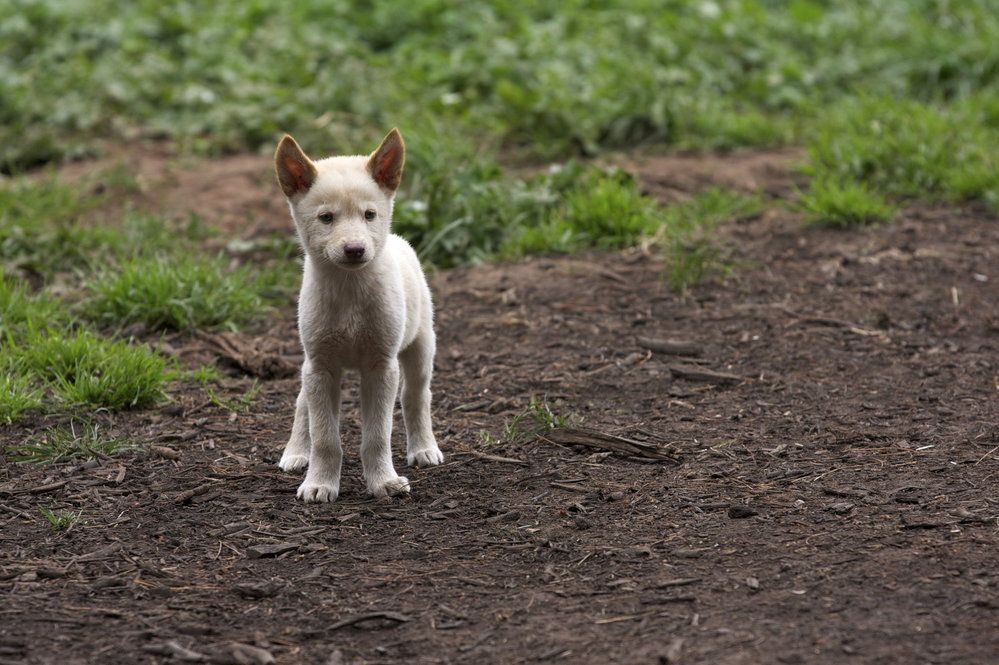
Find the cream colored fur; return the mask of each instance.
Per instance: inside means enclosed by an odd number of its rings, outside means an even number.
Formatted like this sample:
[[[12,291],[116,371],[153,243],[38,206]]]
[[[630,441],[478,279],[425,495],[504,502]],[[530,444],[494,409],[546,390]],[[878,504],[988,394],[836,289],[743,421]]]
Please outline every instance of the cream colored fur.
[[[393,129],[373,155],[333,157],[311,162],[289,136],[284,138],[276,156],[276,167],[306,256],[299,305],[299,329],[305,357],[292,432],[278,466],[288,472],[308,468],[296,496],[307,502],[332,502],[339,494],[342,453],[339,426],[341,380],[346,369],[360,370],[362,435],[360,455],[368,491],[375,497],[409,492],[409,481],[394,471],[390,445],[394,406],[401,378],[401,399],[407,438],[408,465],[438,465],[444,460],[431,428],[430,383],[435,347],[431,294],[417,256],[405,240],[390,233],[393,199],[401,175],[404,152],[401,136]]]

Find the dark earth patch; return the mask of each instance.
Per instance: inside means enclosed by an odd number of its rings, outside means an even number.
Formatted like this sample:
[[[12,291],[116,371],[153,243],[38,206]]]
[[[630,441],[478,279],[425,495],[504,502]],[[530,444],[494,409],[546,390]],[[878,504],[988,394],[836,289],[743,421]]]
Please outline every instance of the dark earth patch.
[[[410,499],[367,500],[359,473],[356,389],[348,391],[344,410],[346,462],[341,499],[333,505],[306,506],[293,499],[299,479],[274,466],[291,425],[296,379],[268,377],[250,411],[236,414],[213,405],[194,383],[162,409],[97,419],[149,446],[141,455],[33,468],[2,459],[0,485],[0,663],[371,663],[554,662],[591,663],[992,663],[999,652],[999,271],[999,224],[980,210],[912,207],[888,227],[848,233],[803,229],[793,216],[778,212],[725,228],[740,267],[725,284],[703,285],[681,300],[663,282],[659,257],[630,252],[459,269],[435,276],[440,341],[435,384],[435,427],[448,461],[441,467],[410,471]],[[578,414],[587,428],[664,448],[676,461],[641,460],[543,441],[484,444],[480,430],[497,435],[536,396],[545,397],[557,412]],[[300,362],[291,306],[256,338],[232,337],[233,354],[274,356],[263,368]],[[205,337],[175,337],[165,341],[187,364],[227,352]],[[252,387],[255,363],[223,360],[230,397]],[[82,511],[82,521],[66,532],[54,532],[37,507]],[[699,355],[680,358],[649,350],[648,338],[691,341]],[[48,422],[6,427],[0,435],[5,450]],[[738,376],[738,381],[700,381],[690,367]],[[397,462],[403,437],[397,419]]]

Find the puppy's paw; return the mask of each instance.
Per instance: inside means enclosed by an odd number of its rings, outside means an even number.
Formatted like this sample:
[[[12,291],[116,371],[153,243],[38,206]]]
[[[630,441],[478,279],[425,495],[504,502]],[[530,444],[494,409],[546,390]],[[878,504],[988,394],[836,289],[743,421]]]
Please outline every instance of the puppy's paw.
[[[411,451],[407,451],[407,465],[412,466],[423,467],[439,465],[445,460],[440,448],[435,445],[421,450]]]
[[[405,477],[399,476],[395,476],[386,479],[377,481],[373,483],[369,483],[369,492],[373,497],[378,498],[389,496],[396,496],[408,494],[410,490],[409,480]]]
[[[299,486],[297,493],[297,498],[307,503],[322,503],[335,501],[338,496],[338,488],[332,483],[311,481],[307,479]]]
[[[297,454],[290,454],[286,452],[282,456],[278,464],[281,469],[286,472],[292,472],[299,471],[305,468],[308,464],[309,459],[307,455]]]

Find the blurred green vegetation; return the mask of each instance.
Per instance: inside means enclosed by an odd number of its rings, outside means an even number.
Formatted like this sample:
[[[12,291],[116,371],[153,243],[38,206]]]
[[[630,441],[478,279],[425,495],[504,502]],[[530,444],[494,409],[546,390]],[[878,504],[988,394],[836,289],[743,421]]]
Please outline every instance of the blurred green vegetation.
[[[801,122],[835,101],[863,92],[926,101],[952,100],[978,90],[995,90],[999,56],[999,11],[992,0],[697,1],[661,0],[495,2],[303,0],[291,3],[275,0],[175,2],[88,0],[4,0],[0,5],[0,161],[14,169],[87,149],[87,139],[96,136],[166,135],[201,151],[245,150],[270,145],[280,131],[293,131],[306,143],[337,151],[360,149],[393,124],[433,144],[444,133],[469,146],[505,147],[537,156],[561,158],[644,143],[708,146],[754,144],[799,139]]]

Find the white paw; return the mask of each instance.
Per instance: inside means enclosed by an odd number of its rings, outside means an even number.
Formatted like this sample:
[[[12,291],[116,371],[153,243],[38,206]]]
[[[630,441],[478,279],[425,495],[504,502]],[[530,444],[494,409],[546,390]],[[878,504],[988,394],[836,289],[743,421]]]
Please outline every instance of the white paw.
[[[371,495],[377,498],[388,496],[394,496],[408,494],[410,491],[410,486],[407,478],[400,476],[394,476],[387,479],[374,482],[369,484],[368,488]]]
[[[420,450],[407,452],[407,465],[414,466],[422,467],[440,465],[444,460],[444,456],[440,449],[436,445]]]
[[[295,454],[290,454],[286,452],[282,455],[278,465],[283,471],[290,472],[300,471],[305,468],[308,464],[309,459],[307,455]]]
[[[338,489],[334,484],[323,482],[317,482],[306,479],[299,487],[297,493],[297,498],[307,503],[322,503],[335,501],[338,496]]]

